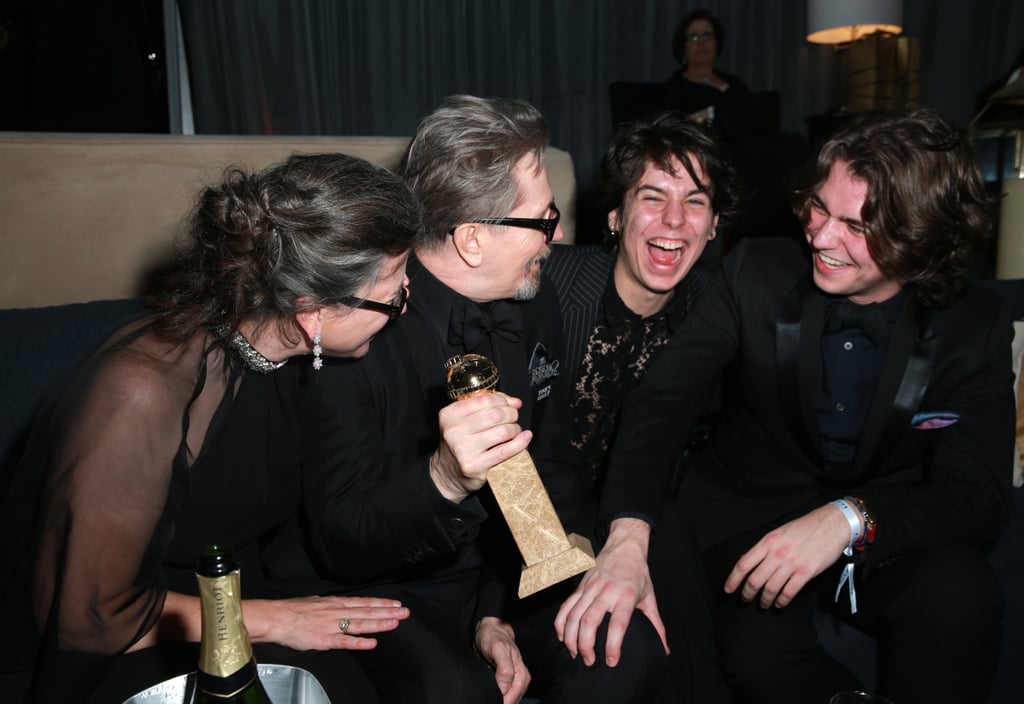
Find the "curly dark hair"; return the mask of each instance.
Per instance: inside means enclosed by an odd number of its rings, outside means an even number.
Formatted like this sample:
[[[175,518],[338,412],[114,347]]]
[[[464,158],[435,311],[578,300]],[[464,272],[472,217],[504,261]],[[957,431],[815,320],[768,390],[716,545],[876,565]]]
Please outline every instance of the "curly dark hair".
[[[385,259],[409,251],[421,227],[421,209],[398,175],[358,158],[342,154],[296,155],[256,173],[234,166],[225,170],[221,184],[202,189],[189,218],[185,247],[161,294],[151,302],[159,313],[155,326],[169,340],[183,342],[202,328],[236,330],[242,319],[254,319],[258,324],[277,323],[289,338],[295,333],[295,311],[338,303],[375,279]]]
[[[624,123],[613,137],[602,159],[599,180],[604,213],[610,212],[621,207],[628,192],[639,182],[649,163],[666,172],[674,175],[673,160],[677,159],[696,184],[701,185],[701,180],[696,175],[695,162],[700,167],[709,183],[707,191],[711,198],[712,209],[719,217],[719,226],[725,228],[738,216],[739,186],[737,175],[723,148],[705,127],[695,124],[681,112],[669,111],[656,116],[653,120]]]
[[[678,25],[673,35],[671,47],[673,55],[678,63],[684,64],[686,59],[686,47],[688,40],[688,29],[690,24],[696,20],[703,19],[710,22],[715,37],[716,47],[716,56],[720,56],[724,45],[724,28],[720,21],[706,9],[698,8],[687,14]]]
[[[984,238],[990,236],[995,199],[988,195],[972,148],[961,131],[933,109],[919,108],[884,113],[843,129],[824,144],[807,182],[794,196],[794,212],[805,225],[809,222],[812,199],[827,180],[830,170],[838,161],[847,165],[852,175],[868,184],[861,212],[871,257],[885,276],[912,286],[921,302],[932,307],[944,307],[962,295],[965,289],[970,256]]]

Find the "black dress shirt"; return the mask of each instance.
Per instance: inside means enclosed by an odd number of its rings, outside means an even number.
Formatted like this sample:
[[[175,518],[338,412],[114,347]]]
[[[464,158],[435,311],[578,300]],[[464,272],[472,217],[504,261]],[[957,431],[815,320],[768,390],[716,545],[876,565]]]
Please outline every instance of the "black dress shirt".
[[[879,307],[880,333],[855,327],[848,327],[829,332],[828,322],[821,343],[822,365],[822,383],[818,398],[818,415],[822,452],[827,468],[846,471],[854,460],[858,441],[870,406],[892,330],[907,294],[902,289],[898,294],[883,302],[871,305]],[[829,300],[826,310],[826,318],[834,317],[835,310],[842,305],[856,306],[844,298]]]

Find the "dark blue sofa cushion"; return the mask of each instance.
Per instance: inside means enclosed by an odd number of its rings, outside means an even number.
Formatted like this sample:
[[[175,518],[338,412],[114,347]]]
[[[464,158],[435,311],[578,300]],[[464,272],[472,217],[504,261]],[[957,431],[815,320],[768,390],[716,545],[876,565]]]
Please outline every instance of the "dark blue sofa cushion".
[[[2,415],[0,419],[0,500],[5,495],[34,413],[48,389],[83,360],[89,352],[122,322],[144,310],[145,302],[140,299],[123,299],[24,309],[0,309],[0,328],[3,347],[0,365],[0,398],[2,402]]]

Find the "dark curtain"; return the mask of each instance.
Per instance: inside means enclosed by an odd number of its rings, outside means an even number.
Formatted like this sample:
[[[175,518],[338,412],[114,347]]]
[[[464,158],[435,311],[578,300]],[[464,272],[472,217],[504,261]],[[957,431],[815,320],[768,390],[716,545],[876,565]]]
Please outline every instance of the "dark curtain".
[[[780,91],[782,129],[805,134],[806,117],[839,107],[845,98],[837,88],[843,55],[805,41],[805,2],[798,0],[721,0],[704,3],[666,0],[178,0],[184,27],[197,133],[412,135],[419,117],[433,109],[445,95],[457,93],[524,98],[536,105],[549,119],[553,144],[572,153],[581,190],[587,191],[612,129],[607,86],[613,80],[661,81],[675,69],[669,43],[677,22],[691,9],[704,4],[722,20],[727,32],[718,67],[742,77],[752,89]],[[1024,4],[1008,0],[968,3],[957,0],[905,0],[903,34],[921,39],[922,99],[965,127],[973,114],[976,92],[1004,71],[1024,43]]]
[[[96,132],[168,132],[168,115],[161,0],[0,0],[0,130]]]

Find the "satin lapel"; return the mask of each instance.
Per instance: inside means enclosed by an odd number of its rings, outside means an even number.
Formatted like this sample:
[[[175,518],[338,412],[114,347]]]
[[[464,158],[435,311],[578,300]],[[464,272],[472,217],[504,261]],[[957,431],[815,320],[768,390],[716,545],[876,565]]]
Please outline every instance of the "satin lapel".
[[[530,382],[529,364],[534,342],[525,329],[522,340],[513,342],[494,334],[491,340],[496,363],[501,377],[498,386],[500,391],[523,400],[523,406],[519,412],[519,424],[525,428],[532,428],[532,416],[534,404]],[[513,302],[517,315],[524,317],[525,303]]]
[[[907,297],[893,332],[861,437],[855,461],[854,474],[861,476],[875,473],[871,469],[878,467],[887,452],[910,427],[913,416],[918,410],[931,378],[940,336],[934,331],[931,309],[917,305],[912,295]]]
[[[776,354],[777,392],[786,423],[795,442],[804,455],[816,464],[820,464],[820,453],[817,442],[813,440],[818,434],[810,432],[815,427],[816,390],[820,384],[820,338],[823,325],[824,299],[814,293],[811,276],[807,275],[785,293],[776,327]]]

